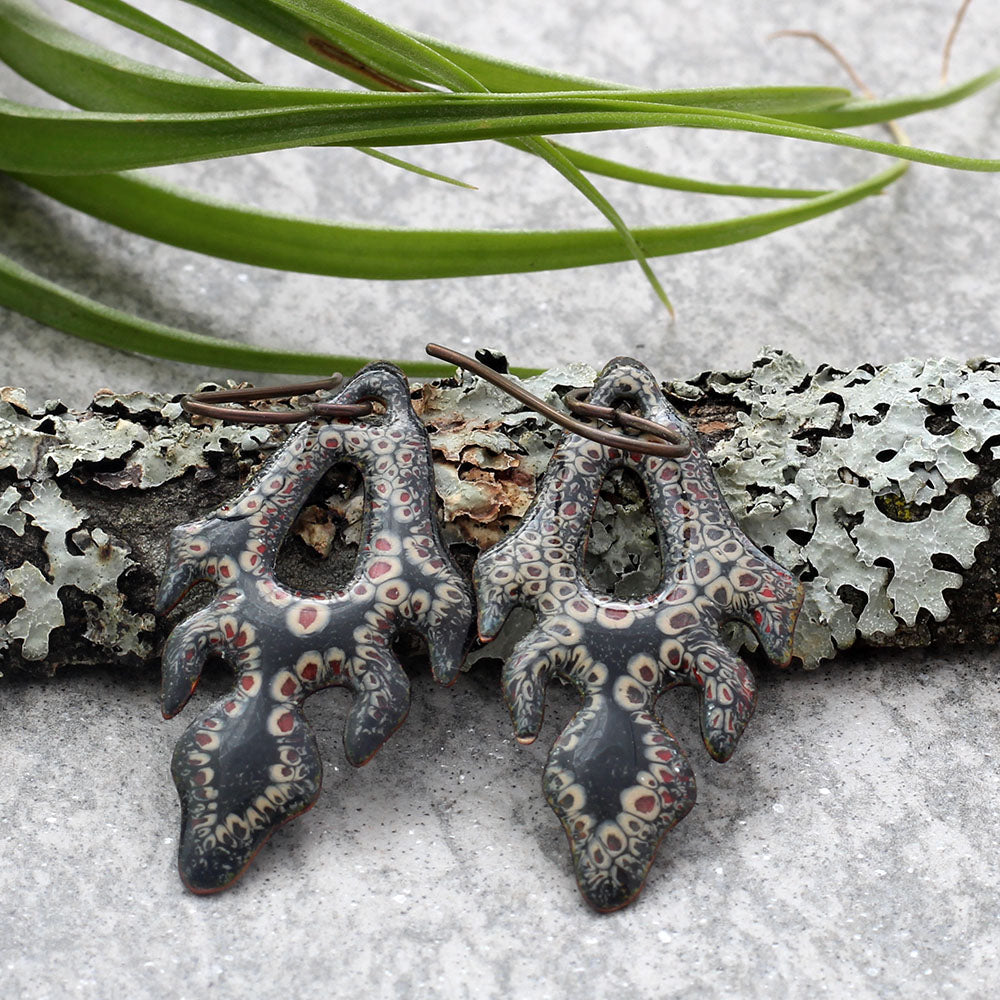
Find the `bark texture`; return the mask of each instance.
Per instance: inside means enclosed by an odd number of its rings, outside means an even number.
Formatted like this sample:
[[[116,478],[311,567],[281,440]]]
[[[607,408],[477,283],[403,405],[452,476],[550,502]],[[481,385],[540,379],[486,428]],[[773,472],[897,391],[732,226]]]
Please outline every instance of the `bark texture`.
[[[856,643],[895,646],[998,641],[1000,629],[996,572],[1000,427],[1000,362],[934,360],[852,370],[810,369],[781,352],[769,352],[745,372],[710,373],[664,386],[670,400],[699,432],[728,500],[749,535],[807,583],[807,597],[796,635],[797,658],[809,667]],[[32,408],[19,389],[0,390],[0,658],[4,671],[47,674],[67,665],[153,666],[171,625],[204,601],[197,587],[171,615],[159,620],[151,612],[169,533],[174,525],[203,515],[235,493],[288,432],[187,418],[174,397],[101,391],[85,411],[69,411],[56,401]],[[413,399],[432,436],[439,504],[447,541],[464,567],[517,523],[529,503],[560,432],[490,385],[468,378],[413,386]],[[291,585],[327,589],[350,576],[361,523],[360,485],[351,467],[333,468],[304,507],[279,559],[279,574]],[[613,474],[604,485],[591,533],[587,566],[597,585],[622,597],[644,593],[659,577],[656,536],[638,479]],[[579,364],[532,379],[532,390],[557,402],[568,388],[590,384],[595,372]]]

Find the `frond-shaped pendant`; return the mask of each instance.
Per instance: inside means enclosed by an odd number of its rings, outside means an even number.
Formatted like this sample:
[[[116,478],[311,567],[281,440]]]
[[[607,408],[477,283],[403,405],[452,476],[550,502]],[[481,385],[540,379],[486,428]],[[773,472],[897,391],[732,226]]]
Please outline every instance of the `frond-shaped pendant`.
[[[695,778],[683,751],[653,712],[660,693],[677,684],[693,685],[700,692],[702,732],[707,749],[716,760],[728,760],[753,711],[756,691],[748,667],[721,639],[720,626],[733,619],[750,626],[770,659],[787,664],[792,654],[792,632],[802,597],[801,585],[743,535],[721,495],[709,463],[694,444],[694,432],[667,403],[650,371],[632,359],[615,359],[605,368],[589,399],[602,407],[630,401],[638,415],[677,431],[692,441],[692,452],[682,460],[622,452],[569,432],[554,453],[533,505],[517,529],[478,559],[474,574],[479,604],[479,630],[483,640],[494,637],[514,604],[533,610],[537,621],[504,665],[503,686],[519,740],[531,743],[541,726],[547,682],[556,674],[576,685],[584,704],[554,743],[544,775],[545,794],[569,838],[579,886],[587,901],[603,912],[627,905],[640,891],[663,835],[690,811],[695,801]],[[609,469],[628,466],[641,476],[659,532],[663,574],[658,592],[640,600],[618,600],[593,592],[582,566],[589,525],[602,483]]]
[[[163,657],[163,712],[168,718],[180,711],[196,687],[207,655],[221,656],[237,673],[234,689],[188,728],[176,747],[171,768],[183,807],[179,865],[184,884],[199,894],[223,889],[239,877],[277,826],[310,808],[320,792],[321,766],[315,741],[300,707],[307,696],[332,685],[346,686],[354,696],[344,736],[346,755],[355,766],[365,763],[403,721],[409,706],[409,682],[391,647],[403,625],[427,637],[434,677],[445,684],[457,677],[472,619],[472,595],[440,539],[432,503],[432,463],[427,433],[412,409],[405,377],[390,364],[369,365],[330,401],[340,404],[372,399],[385,405],[385,415],[331,423],[311,421],[295,432],[240,496],[205,518],[174,529],[157,610],[169,609],[197,581],[212,580],[219,589],[210,605],[181,622],[169,637]],[[363,534],[353,579],[336,593],[303,593],[283,586],[273,572],[279,548],[301,505],[324,473],[342,460],[355,464],[364,476],[365,515]]]

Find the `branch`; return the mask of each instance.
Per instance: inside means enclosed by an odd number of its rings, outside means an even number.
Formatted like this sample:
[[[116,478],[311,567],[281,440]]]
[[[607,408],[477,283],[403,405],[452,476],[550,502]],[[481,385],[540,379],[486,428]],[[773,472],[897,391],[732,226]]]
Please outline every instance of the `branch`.
[[[998,641],[1000,626],[995,572],[1000,453],[1000,362],[913,361],[841,372],[825,366],[812,370],[782,352],[769,352],[744,373],[711,373],[665,386],[672,401],[700,430],[728,500],[749,535],[807,582],[807,597],[796,635],[796,657],[810,667],[857,643],[895,647]],[[156,620],[150,610],[171,527],[205,513],[234,493],[288,430],[222,424],[183,415],[175,398],[144,393],[99,393],[85,411],[70,411],[56,402],[32,410],[20,389],[0,392],[0,650],[5,670],[44,674],[66,665],[155,665],[163,639],[174,623],[205,600],[197,589],[166,619]],[[465,567],[523,516],[559,433],[503,393],[474,378],[413,386],[414,403],[431,432],[441,513],[447,541]],[[350,576],[362,517],[358,477],[345,465],[331,470],[306,504],[279,559],[278,574],[291,585],[327,590]],[[645,593],[660,576],[655,533],[638,479],[619,474],[606,481],[591,533],[586,563],[596,585],[621,597]],[[595,372],[579,364],[532,379],[532,390],[557,402],[567,388],[590,384]],[[484,655],[500,655],[495,643]]]

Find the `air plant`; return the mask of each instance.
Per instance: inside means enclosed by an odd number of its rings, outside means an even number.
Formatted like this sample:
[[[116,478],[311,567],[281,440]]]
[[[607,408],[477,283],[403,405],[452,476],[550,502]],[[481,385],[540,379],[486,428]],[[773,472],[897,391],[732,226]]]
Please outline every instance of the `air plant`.
[[[404,279],[506,273],[575,267],[635,259],[668,309],[670,304],[647,259],[740,243],[816,218],[881,192],[902,177],[911,161],[964,170],[999,171],[1000,160],[957,156],[909,146],[898,130],[889,142],[845,131],[955,104],[999,80],[1000,68],[933,92],[879,101],[838,87],[800,86],[651,91],[518,65],[392,27],[339,0],[187,0],[366,90],[273,87],[122,0],[71,0],[79,5],[202,62],[223,78],[207,79],[163,70],[99,46],[48,18],[26,0],[0,0],[0,59],[29,81],[79,110],[48,110],[0,100],[0,169],[42,193],[109,223],[164,243],[248,264],[300,272],[368,279]],[[301,146],[349,146],[440,181],[459,183],[386,154],[387,147],[497,139],[547,162],[592,202],[610,224],[609,228],[510,232],[372,228],[281,216],[167,186],[132,172],[142,168]],[[546,138],[554,134],[655,127],[749,132],[842,146],[893,158],[892,164],[858,183],[834,190],[717,183],[673,176],[594,156]],[[0,304],[71,334],[124,350],[195,363],[247,370],[299,373],[354,372],[369,359],[272,350],[227,341],[143,320],[70,291],[0,255]],[[697,224],[633,228],[627,225],[587,175],[700,194],[788,201],[777,209]],[[449,366],[401,360],[401,368],[415,376],[442,374]]]

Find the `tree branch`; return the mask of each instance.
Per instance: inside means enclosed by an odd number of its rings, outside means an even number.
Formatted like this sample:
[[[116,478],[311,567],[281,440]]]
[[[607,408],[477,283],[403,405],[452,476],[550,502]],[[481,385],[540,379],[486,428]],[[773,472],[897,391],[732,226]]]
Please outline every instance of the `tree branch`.
[[[798,659],[809,667],[858,642],[886,646],[996,642],[1000,636],[996,573],[1000,422],[1000,362],[912,361],[843,373],[825,366],[813,370],[779,352],[770,352],[743,373],[711,373],[665,386],[670,399],[700,432],[731,506],[749,535],[807,582],[807,598],[795,639]],[[69,664],[154,665],[168,628],[205,599],[197,589],[167,619],[150,614],[170,528],[205,513],[234,493],[287,433],[287,429],[228,426],[183,415],[176,399],[143,393],[100,392],[85,411],[72,411],[55,402],[33,410],[18,389],[0,392],[0,655],[5,670],[45,674]],[[431,433],[445,537],[466,567],[523,516],[559,433],[491,385],[469,378],[414,386],[413,399]],[[327,475],[304,508],[279,560],[278,575],[294,586],[328,589],[350,576],[362,514],[356,474],[340,465]],[[638,479],[620,474],[606,482],[592,530],[586,565],[595,585],[619,596],[642,594],[659,578],[656,536]],[[567,388],[590,384],[595,373],[581,364],[537,377],[531,389],[556,401]]]

